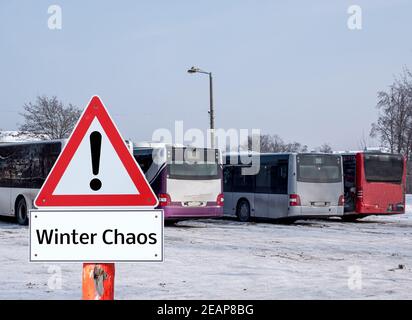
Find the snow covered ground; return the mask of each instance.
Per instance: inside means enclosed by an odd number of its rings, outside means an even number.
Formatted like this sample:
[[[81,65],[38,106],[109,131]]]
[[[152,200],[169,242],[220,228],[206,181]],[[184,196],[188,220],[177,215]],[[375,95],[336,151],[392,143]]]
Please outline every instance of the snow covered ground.
[[[116,264],[116,299],[412,299],[412,196],[408,196],[407,214],[400,216],[370,217],[357,223],[343,223],[338,220],[301,221],[293,225],[280,225],[268,223],[252,223],[244,224],[229,220],[207,220],[179,222],[177,226],[165,228],[165,263]],[[2,218],[0,225],[0,299],[79,299],[81,295],[81,264],[46,264],[28,263],[28,230]]]

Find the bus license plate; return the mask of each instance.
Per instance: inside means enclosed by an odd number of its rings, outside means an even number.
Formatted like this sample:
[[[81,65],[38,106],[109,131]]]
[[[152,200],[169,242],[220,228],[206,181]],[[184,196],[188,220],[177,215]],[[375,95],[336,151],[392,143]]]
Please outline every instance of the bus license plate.
[[[329,205],[329,203],[325,202],[312,202],[312,204],[311,202],[312,206],[321,207],[325,207]]]
[[[199,207],[203,205],[203,203],[198,201],[188,201],[190,202],[186,202],[186,205],[190,207]]]

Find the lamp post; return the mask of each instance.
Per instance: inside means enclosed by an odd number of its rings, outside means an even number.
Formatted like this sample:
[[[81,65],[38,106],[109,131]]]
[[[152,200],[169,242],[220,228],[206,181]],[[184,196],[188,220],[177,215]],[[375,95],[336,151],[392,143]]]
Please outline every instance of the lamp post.
[[[215,130],[214,119],[214,115],[213,94],[213,79],[212,74],[213,73],[202,70],[199,68],[195,67],[191,67],[187,72],[191,74],[197,73],[206,74],[209,76],[209,82],[210,102],[210,107],[209,111],[210,123],[211,144],[211,148],[214,148],[215,141],[214,128]]]

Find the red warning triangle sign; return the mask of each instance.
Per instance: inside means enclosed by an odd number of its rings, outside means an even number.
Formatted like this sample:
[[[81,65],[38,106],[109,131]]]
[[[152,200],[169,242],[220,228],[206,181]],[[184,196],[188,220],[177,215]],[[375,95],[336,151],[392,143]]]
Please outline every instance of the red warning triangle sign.
[[[154,193],[139,166],[132,155],[99,97],[94,96],[84,111],[35,200],[35,206],[40,208],[69,207],[139,207],[152,208],[158,206],[158,201]]]

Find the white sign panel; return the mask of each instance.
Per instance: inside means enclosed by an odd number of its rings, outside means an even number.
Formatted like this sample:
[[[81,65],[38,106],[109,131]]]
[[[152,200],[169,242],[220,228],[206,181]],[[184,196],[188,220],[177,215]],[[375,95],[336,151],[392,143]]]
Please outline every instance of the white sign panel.
[[[89,210],[85,211],[55,210],[33,210],[30,214],[30,261],[39,262],[133,262],[147,261],[145,262],[163,262],[163,210]]]

